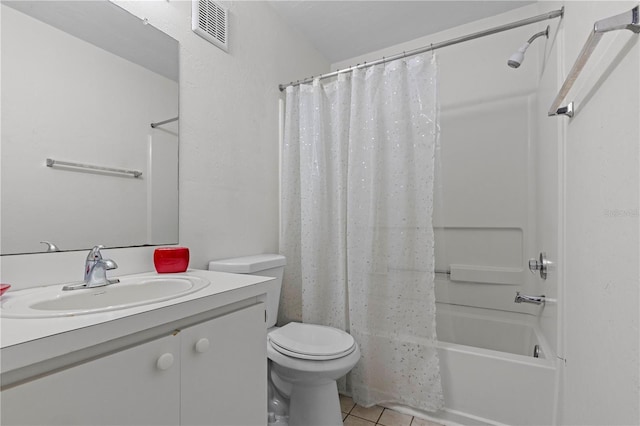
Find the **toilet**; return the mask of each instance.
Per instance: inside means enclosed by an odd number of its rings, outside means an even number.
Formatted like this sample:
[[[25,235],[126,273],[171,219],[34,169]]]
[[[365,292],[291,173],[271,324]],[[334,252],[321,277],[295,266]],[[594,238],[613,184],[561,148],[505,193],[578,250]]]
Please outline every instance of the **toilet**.
[[[282,280],[286,257],[274,254],[257,255],[213,261],[209,263],[209,270],[224,272],[250,274],[275,278],[267,292],[266,302],[267,318],[267,354],[269,362],[269,406],[268,421],[270,426],[318,426],[343,425],[336,380],[348,373],[356,364],[360,358],[360,350],[352,336],[342,330],[325,326],[293,322],[281,327],[275,327],[280,298]]]

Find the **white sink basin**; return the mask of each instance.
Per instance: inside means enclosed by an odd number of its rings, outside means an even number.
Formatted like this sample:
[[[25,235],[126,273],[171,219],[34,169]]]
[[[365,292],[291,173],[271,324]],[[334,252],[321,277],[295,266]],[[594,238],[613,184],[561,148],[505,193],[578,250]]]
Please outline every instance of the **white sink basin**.
[[[209,281],[198,277],[183,275],[169,275],[165,276],[144,276],[121,278],[121,282],[102,287],[66,291],[62,290],[62,285],[50,286],[7,293],[3,296],[0,308],[0,316],[10,318],[39,318],[83,315],[129,308],[163,301],[184,296],[200,290],[209,285]]]

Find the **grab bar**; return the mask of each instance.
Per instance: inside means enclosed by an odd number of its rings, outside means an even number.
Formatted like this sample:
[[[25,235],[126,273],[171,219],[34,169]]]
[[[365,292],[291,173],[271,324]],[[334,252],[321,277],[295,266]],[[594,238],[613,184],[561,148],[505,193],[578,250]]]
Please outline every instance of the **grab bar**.
[[[115,168],[105,167],[87,164],[78,163],[70,162],[55,160],[48,158],[46,160],[46,167],[54,167],[55,165],[71,167],[94,170],[117,173],[129,174],[136,178],[142,177],[142,172],[135,170],[130,170]]]
[[[573,102],[561,108],[560,105],[564,100],[604,33],[616,30],[627,29],[635,33],[640,33],[640,7],[637,6],[627,12],[601,20],[595,22],[594,27],[576,61],[570,71],[548,112],[548,116],[563,115],[572,117],[574,112]]]

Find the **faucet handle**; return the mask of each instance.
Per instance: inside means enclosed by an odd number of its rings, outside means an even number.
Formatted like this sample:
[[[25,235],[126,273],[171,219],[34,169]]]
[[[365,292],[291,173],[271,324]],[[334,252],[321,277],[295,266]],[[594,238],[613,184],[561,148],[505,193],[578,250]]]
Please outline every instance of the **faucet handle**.
[[[55,244],[49,241],[42,241],[39,243],[45,244],[47,245],[47,249],[46,252],[59,252],[60,250]]]
[[[105,247],[102,245],[97,245],[92,248],[87,256],[87,261],[95,261],[103,259],[101,254],[99,251]]]
[[[118,266],[116,262],[110,259],[103,259],[99,261],[100,265],[106,270],[113,270],[118,268]]]

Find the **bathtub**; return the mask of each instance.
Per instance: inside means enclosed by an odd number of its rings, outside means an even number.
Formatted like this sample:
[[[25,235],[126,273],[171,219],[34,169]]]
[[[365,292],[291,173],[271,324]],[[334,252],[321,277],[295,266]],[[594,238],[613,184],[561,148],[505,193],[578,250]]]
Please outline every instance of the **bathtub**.
[[[387,407],[416,416],[447,424],[480,425],[552,425],[554,420],[555,372],[556,360],[549,356],[549,347],[535,323],[535,316],[511,312],[438,303],[436,313],[440,367],[445,404],[445,408],[436,413],[425,413],[405,407],[391,405]],[[537,344],[539,358],[532,355]]]

